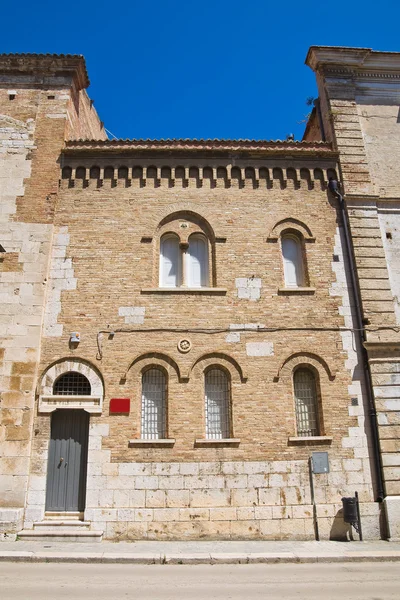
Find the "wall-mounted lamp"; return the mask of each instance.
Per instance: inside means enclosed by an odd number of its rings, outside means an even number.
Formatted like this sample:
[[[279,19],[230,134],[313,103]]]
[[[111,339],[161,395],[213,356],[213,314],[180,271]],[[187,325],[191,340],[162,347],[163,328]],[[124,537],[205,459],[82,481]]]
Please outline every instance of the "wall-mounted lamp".
[[[79,343],[80,341],[80,332],[72,332],[70,335],[70,343]]]

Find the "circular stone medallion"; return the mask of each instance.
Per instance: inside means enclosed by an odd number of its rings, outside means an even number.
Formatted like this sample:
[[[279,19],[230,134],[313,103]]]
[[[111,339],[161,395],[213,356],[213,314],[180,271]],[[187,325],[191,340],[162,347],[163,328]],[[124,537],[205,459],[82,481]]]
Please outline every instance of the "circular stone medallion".
[[[182,353],[186,353],[190,351],[192,346],[190,340],[186,339],[181,339],[178,343],[178,350]]]

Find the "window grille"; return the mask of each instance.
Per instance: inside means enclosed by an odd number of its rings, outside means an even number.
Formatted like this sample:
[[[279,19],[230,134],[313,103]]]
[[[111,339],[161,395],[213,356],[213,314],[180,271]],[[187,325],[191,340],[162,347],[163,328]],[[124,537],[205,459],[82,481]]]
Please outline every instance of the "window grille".
[[[162,439],[166,437],[166,379],[164,374],[161,370],[153,368],[145,372],[142,377],[142,439]]]
[[[225,372],[219,369],[211,369],[206,373],[205,380],[205,407],[206,439],[221,439],[230,437],[230,389],[229,380]]]
[[[71,371],[64,374],[59,377],[54,384],[53,391],[53,395],[91,395],[91,387],[90,383],[86,377],[80,373]]]
[[[317,406],[316,385],[314,374],[308,369],[298,369],[294,375],[294,382],[295,404],[297,427],[297,435],[301,437],[314,436],[319,435]]]

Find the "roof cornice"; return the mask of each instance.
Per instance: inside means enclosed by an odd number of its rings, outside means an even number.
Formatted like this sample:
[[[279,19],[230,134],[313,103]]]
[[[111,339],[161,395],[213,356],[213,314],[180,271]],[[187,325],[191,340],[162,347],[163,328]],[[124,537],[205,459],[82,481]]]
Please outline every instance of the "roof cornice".
[[[86,68],[85,60],[82,55],[56,54],[0,54],[0,73],[6,73],[11,75],[32,75],[46,77],[64,76],[67,75],[74,79],[77,89],[87,88],[90,84]]]
[[[147,139],[129,140],[119,140],[115,139],[102,141],[92,140],[73,140],[67,141],[63,150],[63,154],[72,154],[76,152],[105,153],[145,151],[166,152],[181,151],[190,152],[207,152],[214,153],[227,152],[231,153],[248,152],[254,154],[260,154],[269,153],[285,155],[314,154],[335,157],[336,153],[332,150],[331,144],[326,142],[291,141],[239,140],[203,139],[181,139],[151,140]]]
[[[322,70],[339,75],[348,76],[350,73],[358,76],[369,77],[395,78],[400,77],[400,52],[384,52],[374,51],[369,48],[355,48],[341,47],[319,46],[310,46],[305,63],[315,71]]]

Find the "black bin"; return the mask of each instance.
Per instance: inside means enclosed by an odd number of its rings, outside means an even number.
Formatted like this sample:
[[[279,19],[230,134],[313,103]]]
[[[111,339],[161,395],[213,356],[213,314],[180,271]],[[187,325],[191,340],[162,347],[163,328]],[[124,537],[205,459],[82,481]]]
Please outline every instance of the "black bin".
[[[357,501],[356,497],[342,497],[343,511],[343,518],[346,523],[357,523],[358,521],[357,505]]]

